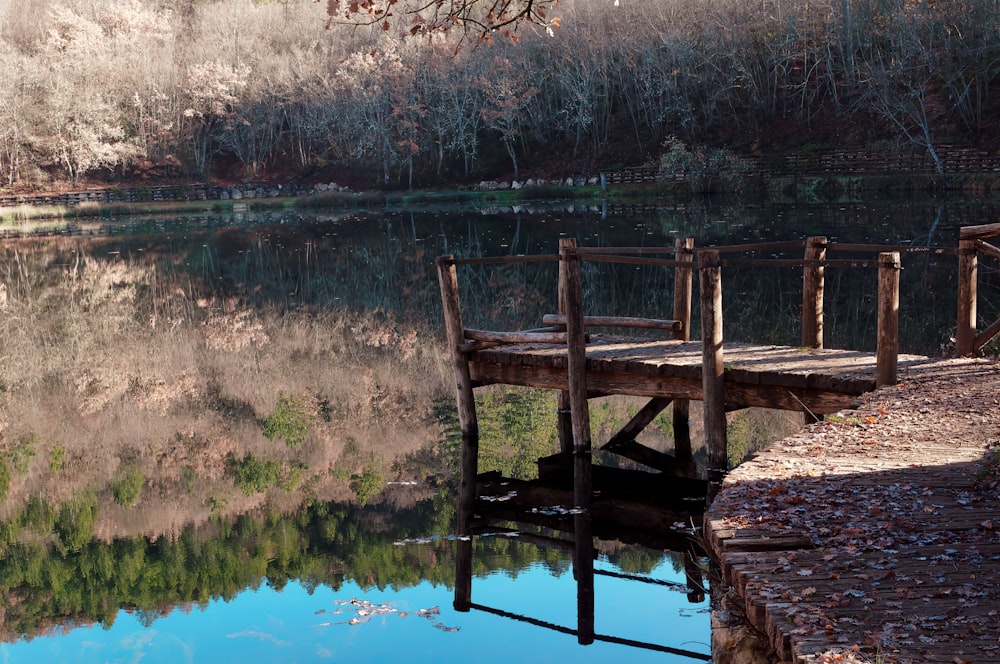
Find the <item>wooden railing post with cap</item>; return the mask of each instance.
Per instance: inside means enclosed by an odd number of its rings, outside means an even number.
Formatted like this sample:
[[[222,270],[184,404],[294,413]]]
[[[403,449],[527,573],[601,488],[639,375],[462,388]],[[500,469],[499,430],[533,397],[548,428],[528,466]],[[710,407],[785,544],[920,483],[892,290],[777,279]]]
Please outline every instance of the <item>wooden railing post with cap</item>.
[[[879,254],[878,265],[878,304],[876,378],[876,387],[895,384],[897,380],[897,373],[899,342],[898,328],[899,306],[900,258],[899,252],[885,252]]]
[[[977,248],[977,239],[960,239],[959,246],[958,267],[958,310],[955,340],[956,344],[956,353],[959,357],[970,356],[975,352],[975,347],[977,320],[978,253]]]
[[[807,264],[803,270],[802,342],[802,346],[806,348],[823,348],[823,331],[825,270],[823,265]],[[822,261],[826,259],[827,238],[823,236],[807,237],[804,259],[808,261]]]
[[[701,294],[702,362],[702,382],[705,444],[708,452],[708,501],[712,500],[721,487],[721,482],[728,468],[724,379],[721,265],[718,250],[701,250],[699,254],[699,281]]]
[[[675,271],[673,318],[681,323],[681,328],[674,331],[674,340],[690,341],[693,270],[689,267],[677,267]],[[690,415],[689,400],[675,398],[672,402],[672,412],[675,459],[682,464],[689,464],[692,460],[689,419]],[[676,238],[675,243],[674,260],[691,263],[694,259],[694,238]]]
[[[473,389],[468,362],[460,347],[464,341],[464,329],[462,321],[456,267],[453,256],[443,256],[437,260],[439,282],[442,299],[447,340],[456,389],[459,420],[462,436],[458,520],[457,529],[460,536],[471,537],[471,527],[475,500],[478,465],[479,430]],[[457,610],[467,611],[471,603],[471,578],[472,550],[471,543],[468,547],[459,546],[457,550],[457,570],[468,573],[457,574],[454,604]]]

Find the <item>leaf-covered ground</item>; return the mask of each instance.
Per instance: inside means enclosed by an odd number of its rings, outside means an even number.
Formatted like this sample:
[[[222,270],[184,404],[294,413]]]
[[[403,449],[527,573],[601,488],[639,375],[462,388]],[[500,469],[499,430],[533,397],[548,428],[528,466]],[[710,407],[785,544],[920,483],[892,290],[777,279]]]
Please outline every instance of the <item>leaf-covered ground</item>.
[[[1000,365],[995,361],[950,359],[902,370],[898,385],[867,395],[860,408],[809,426],[734,470],[707,515],[708,541],[722,562],[725,579],[744,600],[748,619],[767,633],[781,660],[808,662],[1000,662],[1000,390]]]

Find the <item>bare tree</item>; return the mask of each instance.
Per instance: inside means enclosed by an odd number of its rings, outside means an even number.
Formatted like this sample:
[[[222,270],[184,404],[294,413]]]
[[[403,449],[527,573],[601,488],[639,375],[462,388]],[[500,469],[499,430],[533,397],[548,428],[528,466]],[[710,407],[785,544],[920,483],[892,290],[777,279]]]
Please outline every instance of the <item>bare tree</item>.
[[[328,26],[338,23],[376,26],[387,32],[394,30],[411,35],[430,34],[457,29],[465,37],[473,37],[489,42],[497,35],[517,41],[517,27],[524,23],[536,24],[551,30],[559,27],[560,19],[551,13],[558,0],[409,0],[401,3],[397,0],[327,0]]]

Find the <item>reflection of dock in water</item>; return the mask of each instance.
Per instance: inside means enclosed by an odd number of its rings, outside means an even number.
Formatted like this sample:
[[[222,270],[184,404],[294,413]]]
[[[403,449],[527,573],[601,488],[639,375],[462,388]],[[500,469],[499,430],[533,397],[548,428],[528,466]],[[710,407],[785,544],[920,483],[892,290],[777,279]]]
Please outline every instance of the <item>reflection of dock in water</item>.
[[[676,647],[597,633],[595,629],[595,576],[607,576],[642,583],[665,586],[667,592],[685,591],[689,602],[700,603],[705,600],[705,582],[699,560],[705,555],[691,534],[693,528],[700,528],[705,482],[688,479],[695,500],[684,500],[680,493],[657,492],[663,499],[652,503],[639,501],[628,481],[650,473],[592,466],[588,458],[576,460],[568,472],[544,471],[538,480],[524,481],[504,478],[495,473],[483,475],[476,484],[476,496],[470,504],[467,495],[458,512],[468,521],[460,525],[460,531],[470,535],[459,540],[456,561],[455,609],[461,611],[476,610],[575,636],[580,644],[587,645],[596,641],[667,653],[702,661],[711,661],[711,655]],[[519,540],[542,547],[571,551],[573,555],[573,573],[577,588],[577,627],[561,625],[473,602],[473,538],[480,534],[515,533]],[[595,569],[596,540],[613,540],[683,554],[685,562],[686,584]],[[595,479],[602,490],[578,486],[576,480],[582,475]]]

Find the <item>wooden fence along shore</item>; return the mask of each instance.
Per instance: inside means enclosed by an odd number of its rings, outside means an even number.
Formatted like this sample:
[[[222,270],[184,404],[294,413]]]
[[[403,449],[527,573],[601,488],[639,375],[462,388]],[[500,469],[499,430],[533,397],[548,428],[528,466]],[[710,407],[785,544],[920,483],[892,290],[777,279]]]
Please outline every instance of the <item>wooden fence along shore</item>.
[[[656,531],[668,532],[679,516],[699,526],[703,511],[719,493],[728,469],[726,412],[752,406],[804,412],[813,420],[857,406],[861,396],[883,386],[895,386],[900,372],[915,371],[931,362],[925,357],[898,355],[899,273],[902,255],[913,252],[958,253],[959,295],[956,345],[959,355],[972,355],[1000,331],[1000,320],[977,332],[976,286],[979,255],[1000,258],[1000,250],[985,241],[1000,234],[1000,224],[963,228],[957,249],[831,243],[819,236],[804,241],[695,249],[693,239],[679,239],[672,248],[580,248],[573,239],[561,239],[558,255],[470,258],[440,257],[437,262],[449,351],[452,360],[462,438],[458,534],[466,539],[490,529],[497,519],[526,520],[534,496],[543,503],[569,505],[561,523],[575,549],[574,570],[582,578],[592,577],[592,554],[579,544],[600,532],[636,525],[650,539]],[[478,475],[478,425],[474,389],[491,384],[519,385],[557,390],[560,453],[539,461],[539,479],[533,482],[512,484],[508,479]],[[802,347],[724,343],[722,319],[723,267],[748,263],[799,267],[803,270]],[[526,262],[558,262],[558,311],[544,316],[535,329],[511,331],[479,330],[463,327],[457,268],[464,265],[509,264]],[[673,318],[639,318],[583,311],[583,262],[654,266],[674,271]],[[878,274],[877,353],[823,348],[824,281],[826,269],[871,269]],[[611,395],[647,397],[648,403],[618,432],[596,448],[640,462],[652,472],[594,467],[588,399]],[[635,437],[672,403],[676,446],[672,455],[637,444]],[[704,444],[707,450],[707,483],[693,472],[688,416],[689,400],[703,401]],[[456,608],[477,608],[471,597],[471,543],[459,548]],[[575,631],[581,643],[593,642],[593,588],[579,588],[580,627]],[[690,340],[694,274],[699,276],[701,340]],[[787,252],[801,249],[803,259],[739,259],[739,252]],[[663,338],[588,333],[588,328],[657,331]],[[802,653],[779,627],[778,653],[796,660]],[[484,500],[489,492],[512,486],[499,516],[494,501]],[[830,258],[840,252],[867,254],[870,258]]]

